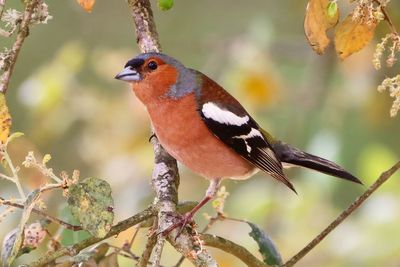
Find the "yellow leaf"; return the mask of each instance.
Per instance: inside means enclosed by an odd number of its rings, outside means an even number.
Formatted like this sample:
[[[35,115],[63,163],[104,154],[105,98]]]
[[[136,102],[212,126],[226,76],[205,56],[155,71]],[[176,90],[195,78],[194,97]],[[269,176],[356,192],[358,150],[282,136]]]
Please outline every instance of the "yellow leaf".
[[[314,51],[319,54],[323,54],[328,45],[329,45],[330,41],[326,33],[327,30],[333,27],[338,23],[339,13],[337,9],[328,8],[330,3],[329,0],[310,0],[307,5],[306,16],[304,22],[304,26],[305,34],[309,43]]]
[[[343,60],[352,54],[361,50],[364,46],[370,42],[373,37],[377,22],[368,22],[362,19],[354,20],[353,21],[352,14],[349,14],[337,27],[335,33],[335,46],[336,52],[339,58]]]
[[[90,13],[91,12],[96,1],[97,0],[77,0],[78,4],[86,11]]]
[[[9,113],[8,108],[6,104],[5,95],[1,93],[0,94],[0,143],[6,143],[6,141],[9,135],[11,126],[11,117]]]

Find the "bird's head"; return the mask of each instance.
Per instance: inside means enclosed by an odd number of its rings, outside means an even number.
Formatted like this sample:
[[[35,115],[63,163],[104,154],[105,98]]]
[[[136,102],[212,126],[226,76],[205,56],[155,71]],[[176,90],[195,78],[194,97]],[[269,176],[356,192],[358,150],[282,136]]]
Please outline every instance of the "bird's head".
[[[153,53],[143,53],[128,61],[122,71],[115,76],[115,78],[124,81],[131,83],[135,93],[144,104],[164,96],[172,98],[177,98],[193,91],[196,83],[196,78],[193,71],[185,67],[179,62],[173,58],[164,54],[152,52]]]

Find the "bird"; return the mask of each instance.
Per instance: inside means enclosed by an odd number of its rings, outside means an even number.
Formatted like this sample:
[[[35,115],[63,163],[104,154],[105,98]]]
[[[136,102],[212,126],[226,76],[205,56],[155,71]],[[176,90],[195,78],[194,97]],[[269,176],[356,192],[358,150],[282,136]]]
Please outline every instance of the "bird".
[[[141,53],[128,61],[121,72],[116,75],[116,79],[130,83],[134,93],[147,109],[156,136],[165,150],[177,160],[191,170],[209,180],[209,186],[203,199],[190,211],[183,215],[181,220],[164,231],[168,233],[179,226],[183,227],[190,221],[196,212],[216,195],[222,179],[227,178],[237,180],[243,180],[249,178],[259,171],[263,172],[281,182],[296,193],[294,186],[284,174],[283,169],[294,166],[303,167],[357,183],[362,184],[359,179],[332,161],[307,153],[274,137],[260,126],[238,101],[220,85],[203,73],[185,66],[177,60],[165,54],[157,52]]]

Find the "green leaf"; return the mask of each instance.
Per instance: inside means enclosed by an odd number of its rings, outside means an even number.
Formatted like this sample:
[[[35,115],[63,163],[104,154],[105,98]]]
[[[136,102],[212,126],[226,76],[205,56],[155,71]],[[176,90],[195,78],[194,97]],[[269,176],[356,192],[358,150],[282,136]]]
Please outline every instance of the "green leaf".
[[[281,256],[276,247],[266,233],[256,225],[250,222],[247,222],[251,228],[251,232],[249,234],[257,243],[259,247],[259,250],[262,255],[264,263],[268,264],[269,265],[279,265],[283,264]]]
[[[19,224],[19,227],[11,231],[5,238],[3,242],[1,257],[2,258],[3,266],[6,267],[11,266],[14,260],[16,259],[23,244],[24,236],[24,232],[25,226],[36,203],[40,195],[40,191],[37,189],[30,193],[27,198],[24,204],[24,208],[21,220]]]
[[[71,209],[72,214],[80,223],[83,229],[87,230],[92,235],[96,237],[104,237],[110,230],[114,219],[113,206],[113,199],[111,195],[111,187],[106,181],[96,178],[87,178],[80,182],[69,187],[69,191],[68,204]]]
[[[171,9],[174,3],[174,0],[158,0],[158,5],[161,10],[165,11]]]
[[[338,7],[336,2],[334,1],[332,2],[330,2],[327,7],[327,14],[329,17],[330,18],[334,18],[336,15],[338,11]]]

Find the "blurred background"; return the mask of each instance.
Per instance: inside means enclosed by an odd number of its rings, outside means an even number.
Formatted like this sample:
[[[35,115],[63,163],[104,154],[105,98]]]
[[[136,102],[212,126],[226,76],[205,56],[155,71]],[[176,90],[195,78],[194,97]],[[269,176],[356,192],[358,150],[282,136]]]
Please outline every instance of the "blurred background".
[[[241,101],[246,108],[270,133],[302,149],[337,162],[360,178],[365,187],[306,170],[291,170],[287,172],[298,192],[298,196],[265,175],[259,174],[246,181],[236,182],[226,180],[224,184],[229,192],[225,210],[230,217],[246,219],[260,226],[275,242],[284,260],[288,259],[302,248],[373,182],[380,173],[393,165],[400,157],[399,117],[389,118],[389,112],[392,101],[387,93],[379,94],[376,88],[386,76],[391,77],[400,72],[399,64],[390,69],[374,70],[371,61],[376,42],[389,31],[385,22],[378,27],[374,42],[342,63],[337,59],[332,46],[324,56],[318,56],[310,49],[303,32],[303,22],[307,1],[249,1],[200,1],[177,1],[171,11],[163,12],[152,2],[163,51],[191,67],[199,70],[216,80]],[[82,178],[93,176],[105,179],[111,184],[115,203],[116,222],[137,213],[151,203],[153,194],[149,183],[153,165],[152,148],[148,141],[149,121],[144,108],[133,95],[127,84],[113,79],[129,58],[138,54],[131,15],[125,1],[97,1],[92,13],[88,14],[72,1],[47,1],[52,18],[48,24],[33,27],[25,43],[16,66],[7,97],[13,120],[13,131],[25,132],[25,136],[13,142],[9,149],[15,163],[20,165],[28,151],[33,150],[39,158],[48,152],[53,156],[49,164],[56,172],[80,169]],[[297,266],[400,266],[400,175],[396,174],[385,184],[356,212],[301,261]],[[249,226],[236,222],[225,221],[216,223],[210,232],[235,241],[257,254],[257,244],[248,236]],[[201,200],[208,182],[181,166],[180,200]],[[69,221],[73,221],[60,194],[54,193],[48,196],[49,212]],[[26,191],[31,190],[45,181],[37,171],[22,169],[21,174]],[[20,210],[1,220],[0,239],[15,227],[20,217]],[[210,249],[222,266],[244,266],[239,260],[218,250]],[[165,249],[162,264],[168,266],[175,265],[180,255],[169,246]],[[64,245],[72,244],[87,235],[66,230],[62,232]],[[400,26],[400,1],[392,1],[387,8],[395,23]],[[2,198],[17,196],[14,186],[0,180]],[[143,229],[134,245],[134,252],[140,256],[145,243],[147,230]],[[206,223],[203,212],[214,214],[209,204],[195,218],[200,227]],[[132,228],[111,241],[119,246],[132,235]],[[45,251],[40,249],[20,258],[19,263],[29,262]],[[342,19],[351,9],[346,1],[338,1]],[[118,260],[122,266],[132,266],[132,261],[122,257]],[[20,1],[8,1],[8,5],[20,8]],[[11,43],[1,38],[1,47]],[[182,266],[192,266],[187,261]]]

